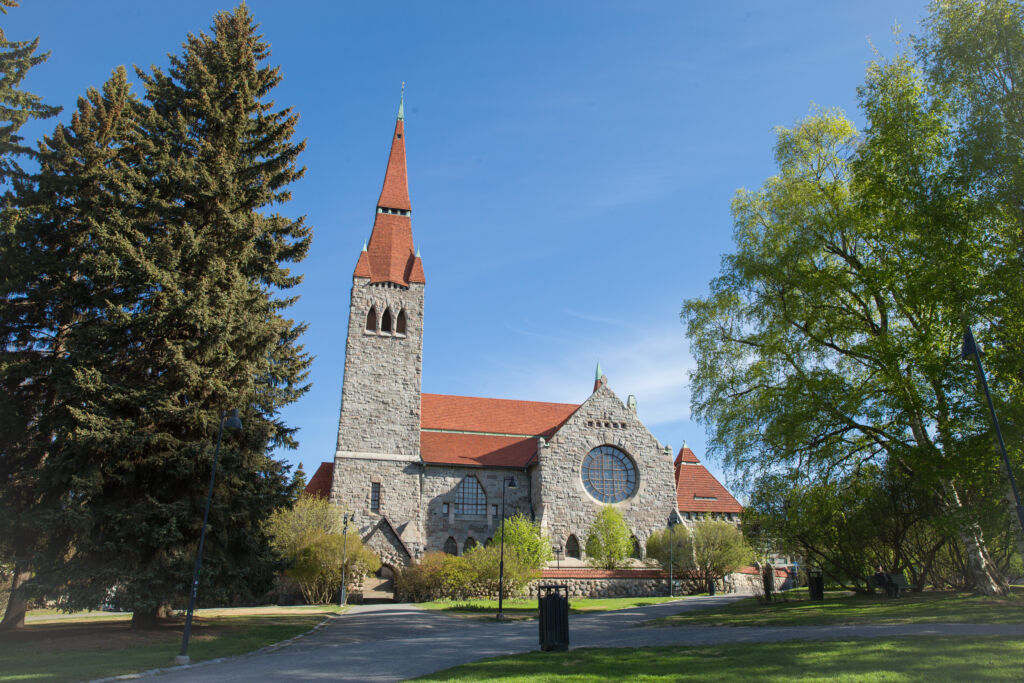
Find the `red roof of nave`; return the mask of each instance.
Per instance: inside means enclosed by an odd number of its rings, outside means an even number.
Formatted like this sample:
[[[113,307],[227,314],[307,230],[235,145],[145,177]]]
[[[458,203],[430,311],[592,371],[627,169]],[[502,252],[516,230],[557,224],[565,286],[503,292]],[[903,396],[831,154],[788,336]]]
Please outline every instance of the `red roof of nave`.
[[[421,457],[425,463],[453,465],[524,468],[533,460],[537,447],[537,439],[532,437],[527,438],[498,436],[483,434],[467,434],[444,432],[421,432]]]
[[[432,394],[423,393],[421,400],[421,428],[425,430],[443,429],[494,434],[506,434],[550,437],[580,406],[576,404],[569,404]]]
[[[325,498],[329,497],[333,475],[333,462],[322,462],[313,476],[308,482],[304,490],[307,495]]]
[[[700,462],[690,449],[684,446],[676,457],[675,473],[677,500],[677,509],[681,512],[725,512],[738,513],[742,511],[742,507],[728,491]]]

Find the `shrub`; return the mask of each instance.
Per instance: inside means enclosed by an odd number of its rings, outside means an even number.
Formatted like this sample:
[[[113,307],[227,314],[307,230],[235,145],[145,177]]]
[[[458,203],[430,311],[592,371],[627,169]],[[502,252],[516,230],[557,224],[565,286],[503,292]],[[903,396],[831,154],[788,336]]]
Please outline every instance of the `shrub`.
[[[605,505],[596,518],[586,542],[586,552],[591,563],[600,568],[613,569],[622,566],[633,550],[630,532],[621,514],[612,505]]]

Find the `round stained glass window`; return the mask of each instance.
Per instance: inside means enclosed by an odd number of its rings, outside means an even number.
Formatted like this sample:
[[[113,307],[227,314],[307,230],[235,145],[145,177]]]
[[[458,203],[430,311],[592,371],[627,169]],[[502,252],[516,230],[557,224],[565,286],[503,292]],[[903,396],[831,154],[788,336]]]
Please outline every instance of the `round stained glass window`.
[[[626,499],[634,493],[636,486],[636,469],[632,460],[622,451],[612,446],[605,445],[594,449],[588,453],[583,462],[581,473],[582,480],[587,490],[596,500],[606,503],[616,503]]]

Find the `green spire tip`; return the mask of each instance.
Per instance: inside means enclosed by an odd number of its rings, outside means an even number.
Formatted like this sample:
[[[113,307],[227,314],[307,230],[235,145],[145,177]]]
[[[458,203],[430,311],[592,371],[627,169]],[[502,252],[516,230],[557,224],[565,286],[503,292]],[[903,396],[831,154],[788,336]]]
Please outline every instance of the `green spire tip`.
[[[601,368],[599,360],[596,367],[595,380],[600,380],[602,375],[602,371]]]
[[[405,81],[402,82],[401,91],[400,106],[398,111],[397,120],[404,120],[404,95]]]

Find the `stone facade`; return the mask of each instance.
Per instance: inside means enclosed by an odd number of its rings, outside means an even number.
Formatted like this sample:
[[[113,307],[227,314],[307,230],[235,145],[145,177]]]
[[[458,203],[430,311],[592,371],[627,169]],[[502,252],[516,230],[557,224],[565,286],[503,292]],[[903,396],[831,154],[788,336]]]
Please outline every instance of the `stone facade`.
[[[636,466],[638,479],[635,494],[615,505],[643,548],[653,531],[665,528],[676,504],[671,451],[659,443],[631,410],[609,389],[603,376],[596,390],[577,411],[540,450],[538,464],[533,471],[536,514],[543,528],[557,545],[564,545],[570,534],[575,535],[582,547],[603,504],[591,497],[584,487],[581,472],[584,457],[594,448],[604,445],[614,446],[628,455]]]
[[[441,550],[449,537],[455,539],[460,555],[466,548],[466,540],[471,537],[477,544],[483,545],[492,538],[500,522],[502,499],[502,482],[509,478],[515,479],[516,487],[512,489],[506,487],[505,500],[505,516],[512,516],[518,512],[529,518],[533,518],[530,502],[531,479],[525,471],[502,469],[426,466],[420,507],[425,512],[426,546],[429,550]],[[456,488],[465,477],[475,477],[483,487],[486,494],[486,514],[482,516],[464,516],[456,515],[454,500]]]
[[[337,451],[337,457],[363,453],[418,456],[420,448],[420,411],[424,298],[424,285],[412,282],[407,288],[393,283],[371,283],[368,278],[354,277],[352,286]],[[366,330],[367,317],[372,308],[377,318],[376,331]],[[403,335],[395,331],[397,317],[404,312],[406,331]],[[392,332],[380,331],[385,312],[390,312]]]

